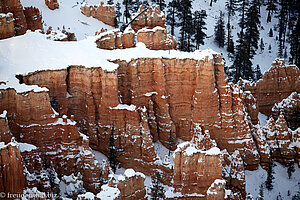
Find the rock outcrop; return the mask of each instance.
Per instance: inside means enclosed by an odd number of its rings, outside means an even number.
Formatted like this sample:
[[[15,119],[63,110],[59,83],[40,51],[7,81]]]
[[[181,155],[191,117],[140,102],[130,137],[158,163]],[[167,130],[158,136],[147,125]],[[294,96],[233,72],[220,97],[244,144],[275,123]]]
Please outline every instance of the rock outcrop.
[[[148,49],[155,50],[166,50],[177,49],[177,43],[175,37],[171,35],[167,34],[167,32],[166,28],[158,27],[156,27],[152,29],[145,28],[141,29],[137,32],[137,41],[140,42],[144,43]]]
[[[219,149],[215,147],[207,151],[203,151],[196,149],[192,143],[186,142],[179,145],[178,146],[174,154],[173,161],[174,159],[174,171],[173,186],[175,189],[175,194],[179,193],[185,197],[193,197],[193,199],[198,199],[199,196],[206,196],[206,192],[216,179],[222,179],[222,168],[223,156]]]
[[[3,14],[5,13],[0,13],[0,39],[3,39],[11,37],[15,35],[14,25],[14,21],[13,14],[11,13]]]
[[[115,26],[116,14],[114,5],[104,5],[103,0],[102,2],[101,0],[100,5],[95,5],[91,6],[86,3],[86,2],[82,5],[81,9],[81,13],[89,17],[91,16],[97,19],[102,22],[111,26]]]
[[[245,91],[249,90],[253,94],[257,101],[258,107],[258,111],[268,116],[272,115],[272,108],[274,104],[279,102],[286,98],[293,92],[300,92],[300,70],[295,65],[287,66],[285,65],[284,60],[280,59],[276,59],[273,63],[271,68],[265,72],[261,79],[255,84],[249,83],[245,83],[244,88]]]
[[[270,149],[270,152],[271,156],[281,163],[287,165],[294,162],[298,162],[299,153],[297,149],[297,143],[296,143],[292,141],[297,141],[297,137],[296,139],[295,136],[294,132],[289,129],[288,129],[286,121],[282,113],[278,118],[276,123],[272,117],[267,121],[267,123],[262,129],[266,137],[268,145]]]
[[[49,9],[54,10],[59,8],[59,2],[58,4],[57,0],[45,0],[45,3]]]
[[[153,146],[152,137],[154,141],[158,139],[168,148],[170,133],[172,131],[174,141],[178,138],[188,141],[192,139],[197,131],[198,126],[210,131],[210,137],[215,140],[220,149],[226,149],[231,153],[238,149],[243,157],[248,169],[256,169],[259,162],[259,156],[254,143],[247,114],[244,109],[242,91],[236,86],[227,84],[223,68],[222,58],[216,54],[214,57],[201,60],[189,59],[144,58],[134,59],[129,62],[125,61],[115,61],[120,67],[114,72],[107,72],[99,68],[92,68],[88,69],[81,66],[71,66],[67,70],[45,71],[33,73],[23,77],[24,83],[49,87],[52,102],[57,102],[59,114],[74,115],[82,132],[90,136],[91,147],[107,154],[108,138],[114,122],[116,143],[122,153],[118,160],[126,167],[141,171],[140,166],[144,166],[146,176],[150,173],[156,158]],[[145,144],[145,148],[139,148],[138,144]],[[143,130],[140,125],[142,121]]]
[[[294,92],[280,102],[275,104],[272,109],[272,113],[273,117],[277,118],[280,114],[281,112],[284,113],[285,118],[288,124],[288,127],[292,128],[294,130],[300,127],[300,93]]]
[[[43,31],[42,17],[38,8],[32,7],[25,7],[24,9],[25,19],[26,17],[27,29],[33,31],[34,31],[39,29]]]
[[[0,113],[0,141],[5,143],[9,143],[11,141],[12,135],[9,128],[7,118],[7,112],[5,109],[1,115]]]
[[[225,197],[225,187],[226,181],[218,179],[216,179],[212,184],[207,191],[207,200],[223,200]]]
[[[23,7],[20,2],[20,0],[1,0],[0,3],[0,13],[5,13],[3,14],[11,13],[13,14],[14,20],[14,27],[15,35],[20,35],[25,34],[25,33],[27,29],[26,19],[23,11]]]
[[[62,30],[53,30],[51,26],[50,26],[46,32],[47,36],[46,38],[51,40],[58,41],[77,41],[77,39],[75,35],[75,33],[69,32],[69,29],[68,31],[64,29]]]
[[[163,27],[164,28],[166,27],[165,22],[166,24],[166,18],[164,14],[160,9],[159,6],[156,6],[153,10],[150,6],[150,8],[139,16],[138,18],[131,23],[132,28],[137,32],[141,29],[145,27],[152,29],[157,26]],[[131,17],[132,19],[136,17],[137,15],[143,11],[143,6],[140,6],[140,7],[137,13],[133,14]]]
[[[25,180],[24,176],[22,159],[20,153],[16,143],[15,142],[11,142],[6,145],[5,146],[4,142],[0,142],[0,191],[5,193],[6,194],[10,193],[13,194],[19,194],[23,193],[24,184]]]
[[[107,50],[120,49],[131,48],[135,46],[135,35],[134,31],[130,28],[126,28],[124,32],[123,33],[118,30],[114,30],[106,32],[101,31],[101,33],[99,33],[99,39],[96,40],[97,47],[101,49],[109,49]]]
[[[69,119],[65,116],[59,118],[50,105],[50,100],[47,92],[35,92],[31,91],[26,93],[18,93],[13,89],[1,90],[0,103],[0,112],[7,109],[7,117],[9,126],[12,134],[19,142],[33,144],[37,150],[22,153],[22,157],[28,172],[27,176],[28,180],[27,186],[31,186],[40,185],[42,190],[49,191],[49,186],[45,186],[49,179],[46,172],[41,171],[41,167],[46,168],[53,168],[60,178],[63,175],[67,175],[80,172],[83,176],[83,184],[86,190],[94,192],[99,191],[100,179],[100,167],[89,147],[89,142],[86,136],[78,132],[75,122]],[[36,181],[29,177],[37,177]],[[42,166],[35,162],[43,163]]]

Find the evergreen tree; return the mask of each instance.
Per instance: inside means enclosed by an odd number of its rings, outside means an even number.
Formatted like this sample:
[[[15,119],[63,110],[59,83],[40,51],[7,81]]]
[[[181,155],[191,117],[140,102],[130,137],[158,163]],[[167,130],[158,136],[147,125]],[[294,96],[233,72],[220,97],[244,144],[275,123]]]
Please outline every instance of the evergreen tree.
[[[122,14],[121,11],[121,6],[119,2],[117,2],[115,7],[116,9],[116,21],[115,25],[118,26],[120,22]]]
[[[288,18],[288,6],[287,1],[289,0],[280,0],[280,11],[277,17],[279,18],[279,33],[278,37],[279,41],[279,51],[278,53],[281,58],[283,54],[283,49],[285,49],[286,34]]]
[[[233,54],[234,52],[234,45],[231,32],[231,15],[232,17],[235,13],[236,7],[237,9],[237,4],[236,0],[228,0],[226,3],[226,8],[228,12],[227,18],[228,16],[227,23],[227,50],[228,52]]]
[[[263,200],[264,195],[264,191],[263,184],[261,184],[259,190],[259,195],[257,199],[259,200]]]
[[[249,53],[249,40],[246,40],[245,36],[246,22],[245,18],[246,14],[246,10],[248,6],[248,0],[242,0],[240,9],[241,13],[241,19],[239,23],[239,25],[241,29],[239,35],[238,33],[238,38],[237,43],[234,64],[233,62],[235,69],[236,67],[235,72],[234,78],[235,78],[234,82],[236,82],[241,78],[248,80],[253,80],[253,71],[251,65],[252,67],[251,57]]]
[[[173,0],[169,2],[168,7],[166,21],[167,24],[170,25],[171,29],[171,35],[174,35],[174,31],[176,26],[177,26],[176,19],[176,13],[178,9],[178,0]]]
[[[267,8],[266,9],[268,12],[267,18],[267,22],[271,22],[271,18],[272,14],[276,11],[277,7],[276,6],[277,0],[268,0],[267,4]]]
[[[225,39],[225,28],[223,18],[224,16],[222,12],[220,12],[220,14],[219,18],[215,27],[215,41],[218,45],[218,46],[223,48],[224,47]]]
[[[259,65],[257,65],[254,71],[254,80],[257,81],[262,77],[262,75],[261,70]]]
[[[107,3],[109,5],[113,5],[114,3],[114,1],[112,0],[108,0]]]
[[[179,20],[180,33],[180,37],[179,39],[180,43],[179,45],[179,49],[183,51],[191,51],[192,45],[191,41],[194,29],[193,26],[192,6],[192,1],[194,0],[182,0],[181,2],[180,0],[180,5],[178,8],[177,16]]]
[[[290,49],[291,59],[291,63],[293,63],[300,68],[300,35],[300,21],[298,17],[297,23],[292,32],[290,36]]]
[[[269,37],[273,37],[273,32],[272,28],[270,28],[269,33]]]
[[[281,195],[279,191],[279,193],[276,199],[277,200],[283,200]]]
[[[195,31],[193,42],[194,40],[196,43],[196,49],[200,49],[199,48],[202,43],[203,46],[204,42],[204,38],[206,37],[206,35],[204,32],[204,30],[208,29],[205,26],[206,24],[204,20],[206,19],[207,15],[205,10],[200,10],[202,11],[195,11],[193,19]]]
[[[157,171],[154,177],[152,177],[151,195],[151,199],[154,200],[161,200],[165,199],[165,192],[164,188],[162,184],[162,181],[161,174],[158,172]]]
[[[128,23],[128,19],[130,18],[130,13],[129,8],[131,1],[132,0],[123,0],[123,5],[125,6],[124,11],[123,17],[125,17],[125,23]]]
[[[169,143],[169,157],[171,153],[171,151],[175,146],[176,145],[173,137],[172,131],[170,131],[168,143]]]
[[[264,44],[263,38],[261,38],[260,45],[261,52],[265,51],[264,50],[265,45]]]
[[[289,180],[290,179],[292,175],[293,172],[295,172],[295,169],[293,164],[290,164],[288,167],[287,171],[288,175]]]
[[[163,11],[165,9],[166,5],[165,0],[150,0],[157,5],[159,5],[161,10]]]
[[[269,191],[273,189],[273,184],[274,174],[273,176],[274,172],[273,167],[274,167],[274,163],[272,159],[271,158],[269,165],[269,167],[267,173],[267,179],[265,183],[266,187]]]
[[[114,125],[112,125],[112,129],[110,135],[109,141],[108,154],[108,160],[111,167],[114,173],[115,173],[117,168],[118,164],[117,158],[120,156],[117,152],[115,142],[114,133],[115,129],[114,131]]]
[[[255,54],[256,49],[258,48],[259,34],[258,25],[260,25],[260,21],[259,17],[260,17],[258,4],[258,0],[253,0],[250,4],[250,6],[246,13],[246,17],[245,22],[246,29],[245,38],[247,46],[247,53],[250,58],[254,58],[253,57]]]

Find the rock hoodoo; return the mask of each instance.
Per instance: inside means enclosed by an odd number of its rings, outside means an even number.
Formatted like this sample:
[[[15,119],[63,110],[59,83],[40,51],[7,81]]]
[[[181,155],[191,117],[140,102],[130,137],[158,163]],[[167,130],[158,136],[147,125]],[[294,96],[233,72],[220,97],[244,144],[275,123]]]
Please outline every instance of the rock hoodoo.
[[[197,197],[202,197],[206,196],[206,192],[208,189],[216,179],[222,179],[222,166],[223,158],[222,154],[218,148],[214,146],[211,150],[205,151],[197,150],[194,145],[188,142],[186,142],[179,145],[178,146],[174,154],[174,176],[173,180],[174,182],[173,187],[175,188],[175,192],[180,192],[182,196],[193,197],[193,199],[197,199]]]
[[[13,37],[15,34],[14,25],[14,21],[13,14],[11,13],[3,14],[5,13],[0,13],[0,39],[4,39],[6,38]]]
[[[57,0],[45,0],[45,4],[47,5],[49,9],[54,10],[59,8],[59,4]]]
[[[147,11],[143,13],[134,21],[133,21],[131,25],[135,32],[143,28],[153,29],[154,27],[159,26],[164,28],[166,27],[165,22],[166,24],[166,18],[164,14],[160,9],[159,6],[156,6],[153,10],[150,6]],[[136,16],[143,11],[143,6],[140,6],[138,12],[131,16],[132,19]]]
[[[42,17],[38,8],[32,7],[25,7],[24,10],[24,12],[26,20],[27,25],[27,29],[32,31],[39,30],[37,29],[43,30]]]
[[[100,5],[89,5],[85,2],[82,6],[81,9],[81,13],[89,17],[91,16],[97,19],[102,22],[111,26],[115,26],[115,21],[116,17],[115,8],[113,5],[104,5],[103,0],[102,2],[101,0]]]

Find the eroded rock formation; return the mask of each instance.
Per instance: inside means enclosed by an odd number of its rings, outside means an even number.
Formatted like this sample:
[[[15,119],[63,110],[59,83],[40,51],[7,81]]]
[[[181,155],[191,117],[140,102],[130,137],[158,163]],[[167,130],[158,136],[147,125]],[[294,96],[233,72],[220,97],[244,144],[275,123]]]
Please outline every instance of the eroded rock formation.
[[[268,116],[272,115],[272,108],[274,104],[279,102],[285,98],[286,98],[293,92],[300,92],[300,70],[295,65],[287,66],[285,65],[284,60],[280,59],[276,59],[273,63],[271,68],[265,72],[261,79],[255,84],[251,83],[247,83],[243,86],[245,91],[249,90],[253,94],[257,101],[258,107],[258,111]]]
[[[24,12],[26,20],[27,25],[27,29],[32,31],[39,30],[37,29],[43,30],[42,17],[38,8],[32,7],[25,7],[24,10]]]
[[[186,142],[179,145],[178,146],[174,154],[174,170],[173,187],[175,188],[175,192],[179,192],[182,195],[188,197],[193,197],[193,199],[198,199],[197,197],[206,196],[206,192],[212,184],[216,179],[222,179],[222,166],[223,158],[222,154],[218,148],[214,147],[208,151],[204,151],[198,150],[190,142]]]
[[[111,26],[115,26],[115,22],[116,16],[115,9],[113,5],[104,5],[103,0],[102,2],[101,0],[100,5],[95,5],[91,6],[86,3],[86,2],[82,5],[81,9],[81,13],[87,16],[88,17],[92,16],[100,21]]]
[[[3,39],[11,37],[15,35],[14,25],[14,21],[13,14],[11,13],[3,14],[5,13],[0,13],[0,39]]]
[[[24,184],[25,180],[24,175],[22,159],[18,148],[16,143],[15,142],[11,142],[6,145],[5,146],[4,142],[0,142],[0,190],[1,192],[5,192],[5,194],[11,193],[12,194],[19,194],[23,193]]]
[[[156,27],[152,29],[145,28],[141,29],[137,32],[137,41],[140,42],[144,43],[148,49],[155,50],[165,50],[176,49],[177,47],[177,43],[175,37],[171,35],[167,34],[167,30],[164,28],[160,27]]]
[[[59,2],[58,4],[57,0],[45,0],[45,3],[49,9],[54,10],[59,8]]]
[[[164,28],[166,27],[165,22],[166,24],[166,18],[164,14],[160,9],[159,6],[156,6],[153,10],[150,6],[147,11],[142,14],[134,21],[133,21],[131,25],[132,27],[135,31],[136,32],[141,29],[145,27],[152,29],[157,26],[163,27]],[[143,6],[140,6],[138,12],[131,16],[132,20],[137,15],[143,11]]]

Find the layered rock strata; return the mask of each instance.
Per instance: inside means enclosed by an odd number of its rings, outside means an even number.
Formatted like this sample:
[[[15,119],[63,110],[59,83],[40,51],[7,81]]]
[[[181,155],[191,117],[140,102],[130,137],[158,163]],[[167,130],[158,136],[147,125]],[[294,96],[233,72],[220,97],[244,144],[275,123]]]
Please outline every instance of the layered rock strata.
[[[15,34],[14,25],[14,21],[13,14],[11,13],[3,14],[5,13],[0,13],[0,39],[4,39],[6,38],[13,37]]]
[[[166,24],[166,18],[164,14],[160,9],[159,6],[156,6],[153,10],[150,6],[148,9],[148,10],[143,13],[136,19],[131,23],[132,28],[137,32],[141,29],[145,27],[152,29],[157,26],[163,27],[164,28],[166,27],[165,22]],[[137,13],[133,14],[131,17],[132,19],[136,17],[137,15],[143,11],[143,6],[140,6],[140,7]]]
[[[58,4],[57,0],[45,0],[45,3],[49,9],[54,10],[59,8],[59,2]]]
[[[265,72],[261,79],[255,84],[251,83],[247,83],[243,86],[245,91],[249,91],[253,94],[257,101],[258,107],[258,111],[268,116],[272,115],[272,108],[276,102],[277,103],[286,98],[293,92],[300,92],[300,70],[295,65],[287,66],[285,65],[284,60],[280,59],[276,59],[273,63],[271,68]]]
[[[89,17],[91,16],[97,19],[102,22],[111,26],[115,26],[116,15],[114,6],[112,5],[104,5],[103,0],[102,2],[101,0],[100,5],[95,5],[91,6],[86,3],[83,4],[81,8],[81,13]]]

